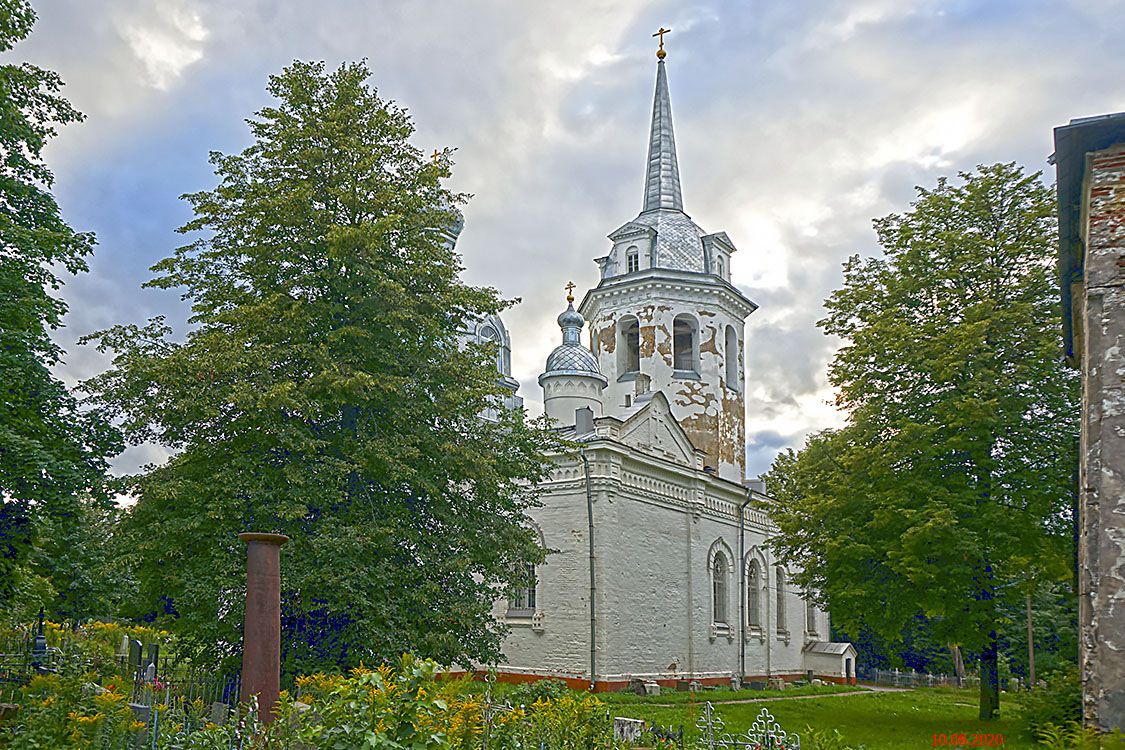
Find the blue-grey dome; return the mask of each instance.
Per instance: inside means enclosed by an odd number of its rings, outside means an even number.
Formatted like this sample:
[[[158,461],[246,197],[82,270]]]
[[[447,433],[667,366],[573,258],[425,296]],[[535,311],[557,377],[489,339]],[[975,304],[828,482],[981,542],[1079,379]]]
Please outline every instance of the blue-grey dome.
[[[607,380],[600,373],[596,359],[591,351],[581,344],[580,336],[585,321],[581,314],[574,309],[571,301],[566,311],[559,315],[557,320],[562,332],[563,343],[555,348],[547,358],[545,371],[540,378],[563,374],[589,376],[595,376],[603,381]]]
[[[560,327],[564,329],[574,327],[581,330],[585,322],[583,316],[573,308],[572,302],[566,310],[557,317],[557,322]]]
[[[587,349],[580,345],[563,344],[556,348],[548,357],[546,363],[546,373],[553,374],[559,371],[582,374],[586,373],[595,374],[601,374],[593,354]]]

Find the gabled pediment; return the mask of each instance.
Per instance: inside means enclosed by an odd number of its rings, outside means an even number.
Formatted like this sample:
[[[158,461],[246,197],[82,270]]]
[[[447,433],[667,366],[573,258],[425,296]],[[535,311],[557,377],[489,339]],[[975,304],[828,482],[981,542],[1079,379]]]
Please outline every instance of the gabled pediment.
[[[625,420],[621,427],[620,433],[622,442],[645,452],[694,468],[696,449],[683,429],[673,415],[666,397],[660,392],[656,392],[646,404]]]
[[[615,242],[626,239],[638,237],[654,237],[656,234],[656,230],[650,226],[636,222],[630,221],[620,227],[608,235],[609,239]]]
[[[737,252],[736,248],[726,232],[720,231],[720,232],[704,235],[701,239],[705,247],[714,244],[720,246],[729,253]]]

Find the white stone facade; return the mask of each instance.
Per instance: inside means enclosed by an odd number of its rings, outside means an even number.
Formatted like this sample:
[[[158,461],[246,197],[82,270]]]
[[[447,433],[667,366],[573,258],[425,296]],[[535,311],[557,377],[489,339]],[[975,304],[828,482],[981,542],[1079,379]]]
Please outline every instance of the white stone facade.
[[[714,683],[815,674],[844,681],[844,659],[827,658],[826,653],[855,653],[850,644],[829,644],[829,614],[811,605],[769,553],[768,537],[775,532],[763,510],[769,500],[745,481],[745,320],[757,307],[730,282],[730,256],[736,249],[725,233],[707,234],[683,212],[666,74],[662,59],[658,67],[643,211],[609,236],[613,249],[598,261],[602,277],[575,311],[572,303],[557,319],[563,335],[539,379],[547,413],[562,433],[582,446],[580,453],[556,456],[551,478],[540,486],[542,505],[528,514],[549,554],[535,572],[535,585],[497,602],[494,615],[508,627],[499,672],[514,677],[555,676],[598,689],[624,687],[633,679]],[[582,345],[581,330],[590,321],[590,348]]]
[[[811,616],[801,592],[782,580],[779,617],[778,570],[765,542],[772,529],[760,507],[766,497],[703,470],[703,455],[694,449],[672,414],[666,399],[658,393],[634,407],[632,416],[596,418],[594,432],[584,439],[592,503],[594,546],[594,680],[601,687],[623,687],[630,679],[691,680],[725,684],[733,677],[799,676],[812,668],[803,649],[809,644],[829,640],[829,615],[814,607]],[[497,603],[496,615],[510,627],[499,672],[555,676],[589,682],[591,654],[589,523],[584,465],[580,457],[558,457],[556,470],[544,485],[543,505],[530,515],[551,554],[538,569],[534,612],[509,612],[506,599]],[[719,557],[725,571],[716,590],[714,572]],[[739,535],[740,506],[750,500],[742,512],[744,536]]]

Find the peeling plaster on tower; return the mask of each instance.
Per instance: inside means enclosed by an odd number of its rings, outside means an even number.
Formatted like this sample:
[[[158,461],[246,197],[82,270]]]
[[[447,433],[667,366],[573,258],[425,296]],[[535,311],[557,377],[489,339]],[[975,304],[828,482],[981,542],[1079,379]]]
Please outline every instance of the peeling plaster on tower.
[[[725,232],[707,234],[684,211],[665,61],[661,58],[658,64],[641,214],[611,233],[612,251],[597,261],[601,270],[601,283],[587,294],[578,309],[590,323],[592,349],[608,382],[602,401],[605,415],[626,417],[647,390],[665,392],[675,416],[696,446],[705,453],[705,464],[727,479],[741,483],[745,477],[744,319],[757,307],[730,283],[730,256],[737,250]]]

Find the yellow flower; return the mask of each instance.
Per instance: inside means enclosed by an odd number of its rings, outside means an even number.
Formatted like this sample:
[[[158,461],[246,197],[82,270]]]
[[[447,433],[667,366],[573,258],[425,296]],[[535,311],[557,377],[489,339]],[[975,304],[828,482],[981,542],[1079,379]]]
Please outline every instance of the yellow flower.
[[[145,728],[146,724],[144,722],[133,720],[129,726],[129,730],[134,732],[139,731]],[[177,732],[181,731],[183,725],[179,724],[176,728]]]
[[[204,729],[208,730],[215,729],[218,725],[214,723],[209,721],[204,724]]]
[[[108,691],[94,696],[94,701],[99,707],[106,708],[111,708],[119,702],[123,701],[125,697],[124,695],[114,692]]]

